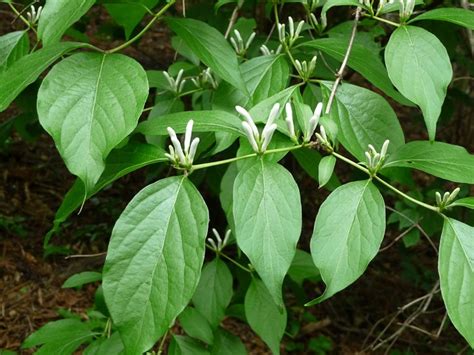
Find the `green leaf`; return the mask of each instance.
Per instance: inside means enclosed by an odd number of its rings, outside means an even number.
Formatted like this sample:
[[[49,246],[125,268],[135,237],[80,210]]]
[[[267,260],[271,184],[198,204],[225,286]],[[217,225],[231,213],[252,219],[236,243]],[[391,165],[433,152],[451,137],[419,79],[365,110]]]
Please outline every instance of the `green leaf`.
[[[6,70],[10,65],[24,56],[28,54],[29,48],[29,39],[26,31],[16,31],[0,36],[0,72]]]
[[[347,65],[352,69],[358,72],[371,83],[392,98],[405,105],[412,105],[411,102],[394,89],[391,82],[386,69],[379,55],[378,55],[362,44],[354,43],[349,58]],[[348,38],[326,38],[313,40],[305,42],[301,46],[305,48],[307,47],[320,50],[337,60],[342,61],[347,50],[348,42]]]
[[[410,23],[422,20],[436,20],[450,22],[467,28],[473,30],[474,28],[474,11],[470,10],[458,8],[438,8],[426,12],[409,21]]]
[[[235,355],[246,355],[247,353],[246,349],[240,338],[232,334],[221,328],[218,328],[214,333],[214,342],[211,348],[211,355],[226,355],[230,354]]]
[[[274,354],[280,354],[280,343],[285,331],[287,320],[286,308],[281,309],[272,301],[272,297],[262,281],[253,277],[245,297],[245,315],[250,326],[255,332],[269,347]]]
[[[122,148],[113,150],[106,160],[106,166],[104,171],[93,189],[86,195],[86,199],[91,197],[116,180],[134,171],[151,164],[167,161],[164,150],[152,145],[132,142]],[[71,188],[67,193],[55,215],[54,224],[53,228],[49,231],[45,238],[45,245],[47,245],[51,236],[58,230],[60,225],[77,209],[79,208],[84,201],[85,190],[84,185],[78,178]]]
[[[122,341],[118,332],[114,332],[109,338],[100,338],[91,343],[84,351],[83,355],[94,355],[115,354],[122,354],[124,349]]]
[[[296,253],[289,270],[288,271],[288,276],[292,279],[298,284],[301,285],[305,279],[313,279],[317,278],[320,279],[320,275],[319,271],[314,264],[311,255],[303,250],[297,249]]]
[[[160,1],[156,0],[134,0],[124,4],[116,3],[118,4],[106,4],[105,6],[107,10],[111,16],[118,24],[124,28],[126,39],[130,38],[131,35],[136,26],[140,23],[145,14],[147,14],[147,9],[152,10],[156,5]]]
[[[167,20],[170,27],[186,44],[199,58],[202,62],[213,70],[218,76],[243,92],[247,94],[247,90],[238,66],[237,56],[229,44],[224,37],[219,31],[205,23],[197,20],[187,18],[185,19],[171,18]]]
[[[114,323],[119,329],[127,354],[141,353],[151,348],[156,341],[165,333],[190,300],[199,281],[205,250],[205,241],[209,218],[207,207],[198,191],[185,176],[167,178],[152,184],[140,191],[128,205],[116,223],[109,246],[103,273],[103,286],[105,298]]]
[[[85,271],[87,272],[83,272],[76,274],[73,275],[66,280],[62,286],[62,288],[70,288],[82,286],[82,285],[94,282],[99,281],[102,279],[102,273],[98,272],[93,272]]]
[[[12,64],[7,70],[0,74],[0,112],[4,111],[17,96],[29,85],[35,81],[41,73],[61,56],[74,49],[85,46],[85,44],[69,42],[65,42],[41,49],[31,54],[25,56]]]
[[[347,183],[333,191],[320,207],[316,220],[311,241],[311,252],[314,263],[319,270],[327,288],[322,295],[306,305],[312,305],[322,302],[348,286],[358,279],[378,252],[385,232],[385,207],[383,199],[380,193],[370,180]]]
[[[299,189],[291,174],[280,165],[260,159],[256,159],[255,163],[240,171],[235,180],[233,190],[233,196],[239,196],[233,200],[233,210],[235,225],[235,233],[238,245],[247,256],[267,287],[275,303],[281,307],[283,306],[282,295],[282,283],[294,257],[297,242],[301,233],[302,214]]]
[[[455,206],[465,207],[470,209],[474,209],[474,197],[468,197],[460,199],[459,199],[452,203],[450,206],[457,207]]]
[[[447,88],[453,76],[450,60],[446,49],[436,36],[421,28],[412,26],[401,26],[393,32],[385,50],[385,60],[391,81],[402,94],[421,108],[428,131],[430,140],[435,140],[436,126],[446,94]]]
[[[86,324],[77,319],[64,319],[48,323],[27,337],[21,348],[30,348],[36,346],[41,346],[40,350],[36,352],[36,354],[45,355],[49,354],[62,355],[70,355],[82,344],[89,341],[95,335]]]
[[[173,335],[168,351],[168,355],[210,355],[209,351],[205,349],[201,343],[187,336]]]
[[[212,328],[207,320],[199,311],[192,307],[187,307],[178,317],[180,324],[186,333],[193,338],[198,339],[208,344],[212,344],[214,339]]]
[[[326,185],[330,179],[333,174],[334,168],[336,163],[336,159],[333,155],[329,155],[322,158],[319,164],[318,170],[318,174],[319,188],[320,188]]]
[[[242,136],[245,134],[241,129],[241,120],[234,115],[223,111],[185,111],[166,115],[140,123],[135,131],[135,132],[147,135],[168,135],[167,127],[171,127],[178,133],[184,133],[189,120],[194,120],[193,132],[227,132]]]
[[[438,269],[440,277],[440,284],[442,296],[450,319],[453,324],[459,332],[464,337],[471,347],[474,347],[474,309],[473,305],[474,295],[474,228],[468,225],[451,218],[445,218],[440,244]]]
[[[390,139],[389,152],[393,151],[397,148],[404,144],[404,135],[402,129],[395,113],[391,107],[383,97],[371,91],[364,88],[349,84],[342,84],[338,88],[334,105],[331,111],[331,117],[336,123],[338,127],[338,131],[337,138],[349,152],[361,161],[365,161],[365,152],[368,148],[368,144],[372,144],[375,148],[379,150],[386,139]],[[324,82],[323,85],[329,93],[333,83]]]
[[[57,148],[69,170],[83,181],[87,192],[91,191],[105,168],[105,159],[112,149],[120,143],[136,126],[148,95],[148,85],[145,71],[134,59],[118,54],[81,53],[73,55],[54,66],[44,80],[38,92],[38,113],[40,122],[44,129],[52,136]]]
[[[388,158],[384,168],[397,167],[414,168],[444,179],[460,183],[474,184],[474,155],[468,153],[464,147],[440,142],[418,141],[413,141],[402,146],[392,154]]]
[[[90,8],[95,2],[95,0],[69,0],[65,1],[55,0],[47,0],[40,17],[38,25],[38,35],[45,47],[59,42],[62,36],[70,26],[79,20]]]
[[[193,303],[198,311],[207,319],[213,328],[216,328],[223,319],[225,315],[225,310],[230,303],[233,293],[233,280],[232,275],[226,264],[218,257],[204,266],[200,280],[192,299]]]

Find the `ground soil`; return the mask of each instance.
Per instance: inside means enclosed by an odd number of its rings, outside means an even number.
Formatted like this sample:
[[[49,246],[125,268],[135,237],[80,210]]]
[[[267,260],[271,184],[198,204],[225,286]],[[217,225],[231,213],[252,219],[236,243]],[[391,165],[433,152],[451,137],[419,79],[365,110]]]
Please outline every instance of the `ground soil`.
[[[62,255],[43,256],[43,237],[50,227],[55,213],[64,195],[74,180],[65,168],[50,138],[42,133],[34,142],[25,142],[15,133],[6,151],[0,154],[0,348],[18,351],[26,336],[49,321],[60,319],[58,309],[65,309],[87,318],[86,312],[92,305],[97,284],[91,284],[79,290],[60,288],[66,278],[75,273],[100,268],[104,259],[102,255],[88,258],[66,258]],[[384,353],[390,348],[399,351],[392,353],[445,354],[466,351],[465,343],[447,320],[439,332],[445,313],[439,292],[433,292],[431,304],[408,325],[403,323],[415,314],[418,303],[395,316],[401,307],[429,293],[436,281],[436,254],[428,243],[424,242],[407,252],[398,244],[377,256],[363,277],[351,287],[318,306],[307,309],[314,317],[310,320],[301,320],[301,329],[294,338],[285,337],[284,343],[299,343],[306,344],[323,335],[332,340],[331,354]],[[87,203],[81,214],[72,216],[54,240],[55,245],[67,248],[70,254],[97,254],[105,251],[113,223],[132,196],[148,183],[148,170],[144,169],[125,177]],[[174,53],[169,45],[169,34],[165,27],[157,25],[135,46],[129,48],[124,52],[136,58],[147,68],[165,68],[173,59]],[[300,246],[307,249],[315,214],[321,202],[328,195],[290,161],[285,163],[294,166],[304,205],[304,229]],[[464,107],[458,114],[461,118],[440,134],[444,140],[464,145],[473,152],[472,127],[460,116],[473,113]],[[232,318],[223,321],[226,328],[243,340],[250,354],[270,354],[265,345],[245,324]],[[419,125],[413,128],[407,119],[413,112],[400,107],[400,115],[410,139],[419,138],[423,135]],[[0,13],[0,35],[21,26],[4,13]],[[101,21],[107,21],[107,15],[101,11],[91,13],[91,20],[87,32],[93,34]],[[290,289],[286,289],[288,309],[296,309],[295,314],[302,311]],[[321,292],[321,285],[306,283],[305,288],[311,297]],[[101,46],[115,46],[120,40],[111,43],[91,35],[92,43]],[[400,336],[376,349],[370,348],[399,331]],[[338,165],[337,170],[342,179],[349,179],[350,173],[346,167]],[[15,107],[0,114],[0,123],[15,114]],[[398,233],[390,229],[386,236],[386,246]],[[315,353],[310,350],[300,350],[293,353]],[[419,182],[427,181],[425,175],[419,175]],[[377,338],[386,326],[387,330],[382,338]],[[349,80],[360,81],[356,74]]]

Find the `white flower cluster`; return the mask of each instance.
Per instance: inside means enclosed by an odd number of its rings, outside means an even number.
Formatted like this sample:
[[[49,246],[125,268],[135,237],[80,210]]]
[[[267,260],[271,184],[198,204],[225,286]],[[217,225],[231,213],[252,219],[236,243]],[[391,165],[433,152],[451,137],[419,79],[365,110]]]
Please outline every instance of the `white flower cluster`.
[[[184,70],[183,69],[179,70],[178,75],[174,79],[167,71],[163,71],[163,74],[169,83],[170,89],[173,93],[177,94],[177,95],[181,93],[184,87],[184,85],[187,80],[182,78],[183,76]]]
[[[454,200],[457,196],[460,191],[460,188],[458,187],[450,193],[449,192],[445,192],[443,196],[438,192],[435,193],[436,201],[438,207],[442,210],[449,206]]]
[[[215,237],[216,241],[215,241],[211,238],[207,238],[208,243],[209,243],[214,251],[218,252],[222,251],[227,244],[231,231],[230,229],[226,231],[224,238],[221,238],[220,234],[218,232],[215,228],[212,228],[212,231]]]
[[[259,131],[253,119],[249,113],[246,109],[240,106],[235,107],[236,111],[242,115],[246,119],[242,123],[244,130],[253,150],[258,154],[262,154],[266,151],[274,133],[277,128],[275,121],[279,112],[280,106],[277,102],[272,108],[266,123],[262,132]]]
[[[209,83],[213,89],[217,88],[218,84],[212,73],[210,68],[207,68],[201,72],[201,74],[194,78],[191,78],[191,80],[196,87],[199,88],[205,88]]]
[[[37,10],[36,10],[34,5],[30,6],[30,11],[28,11],[26,15],[28,22],[32,25],[36,24],[38,22],[42,12],[43,8],[42,6],[39,6]]]
[[[303,135],[303,142],[308,143],[311,139],[314,134],[320,119],[322,111],[323,105],[321,101],[317,105],[304,130]],[[286,116],[285,121],[287,125],[291,137],[294,142],[298,143],[298,137],[295,131],[293,115],[291,104],[287,103],[285,106]],[[321,128],[323,131],[324,129],[322,126]]]
[[[184,148],[178,139],[175,131],[170,127],[167,128],[167,130],[171,139],[171,145],[169,145],[169,153],[165,153],[166,157],[177,167],[188,169],[192,167],[193,162],[197,149],[200,139],[196,138],[192,139],[193,120],[191,120],[187,123],[184,139]]]
[[[233,36],[231,36],[230,41],[236,52],[239,56],[245,56],[245,55],[247,51],[254,39],[256,34],[257,33],[253,32],[251,34],[245,43],[244,42],[242,37],[240,33],[236,28],[233,33]]]
[[[369,150],[365,152],[365,155],[367,159],[366,164],[367,167],[372,174],[375,174],[383,165],[385,161],[387,155],[387,151],[389,143],[389,140],[385,140],[382,146],[380,153],[378,153],[372,144],[368,145]]]
[[[261,51],[262,55],[269,55],[280,54],[282,49],[282,47],[283,46],[279,45],[276,50],[270,50],[264,43],[260,48],[260,53]]]
[[[405,21],[405,20],[409,19],[412,14],[414,10],[415,4],[415,0],[399,0],[400,4],[399,15],[400,13],[400,18]]]
[[[316,67],[317,56],[313,56],[313,57],[309,63],[309,64],[305,61],[300,62],[299,60],[295,60],[295,66],[300,76],[304,81],[308,81],[310,78]]]
[[[288,48],[291,48],[292,46],[300,36],[301,31],[305,22],[302,20],[297,24],[296,28],[293,20],[291,16],[288,19],[288,25],[289,33],[286,32],[286,28],[285,24],[278,24],[278,32],[280,43],[283,45],[287,45]]]

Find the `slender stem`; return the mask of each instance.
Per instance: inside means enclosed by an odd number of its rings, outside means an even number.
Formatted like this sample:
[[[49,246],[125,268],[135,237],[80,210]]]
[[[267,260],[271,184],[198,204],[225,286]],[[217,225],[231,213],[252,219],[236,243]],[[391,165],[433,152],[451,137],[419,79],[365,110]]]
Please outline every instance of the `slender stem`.
[[[262,155],[272,154],[274,153],[285,152],[294,150],[299,149],[309,144],[301,144],[295,146],[279,148],[268,150],[262,153],[263,154],[253,153],[249,154],[232,158],[212,162],[193,165],[191,171],[222,165],[234,162],[245,159],[256,157]]]
[[[196,89],[192,90],[182,93],[179,94],[178,97],[181,97],[195,93],[204,90],[201,88]]]
[[[207,244],[206,243],[206,247],[211,250],[215,252],[218,256],[222,256],[223,257],[234,264],[235,265],[245,271],[249,273],[252,273],[252,270],[244,266],[232,258],[225,254],[221,251],[216,251],[211,245]]]
[[[225,33],[224,38],[227,39],[229,35],[232,28],[237,20],[238,16],[238,12],[240,8],[239,3],[235,6],[235,7],[233,11],[227,28]]]
[[[157,20],[174,4],[176,0],[170,0],[170,2],[163,7],[159,12],[155,14],[148,24],[135,36],[129,40],[118,46],[112,49],[104,51],[106,53],[111,54],[109,53],[114,53],[123,49],[127,47],[134,42],[144,35],[148,30],[154,23]]]
[[[7,2],[9,6],[19,19],[20,18],[28,27],[28,29],[31,29],[37,36],[37,32],[30,22],[19,12],[18,11],[11,2]]]
[[[384,18],[378,17],[378,16],[365,13],[364,12],[363,16],[371,18],[376,20],[382,22],[389,24],[396,27],[400,27],[401,25],[401,24],[388,20]]]
[[[332,104],[334,100],[337,89],[343,77],[345,68],[349,59],[352,48],[357,30],[357,28],[361,12],[361,8],[359,6],[356,11],[353,26],[351,35],[347,49],[341,65],[336,75],[336,79],[332,88],[326,109],[324,114],[329,114]]]
[[[159,347],[157,353],[157,355],[161,355],[163,352],[164,345],[168,334],[169,333],[169,329],[167,329],[167,330],[163,336],[160,342]]]
[[[368,169],[361,165],[333,151],[331,154],[337,158],[360,170],[369,175],[370,175],[370,173]]]
[[[377,176],[374,176],[375,179],[396,193],[410,201],[418,205],[438,213],[440,213],[440,212],[439,208],[425,203],[414,198],[406,194],[385,181],[381,178]]]

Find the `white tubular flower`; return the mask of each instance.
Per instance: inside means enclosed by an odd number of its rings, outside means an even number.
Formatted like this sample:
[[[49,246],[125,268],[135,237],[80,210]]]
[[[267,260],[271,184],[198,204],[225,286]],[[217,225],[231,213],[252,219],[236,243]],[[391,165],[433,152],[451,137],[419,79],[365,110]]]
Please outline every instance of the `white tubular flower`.
[[[230,41],[236,53],[240,56],[245,56],[245,55],[247,51],[254,39],[256,35],[253,31],[245,43],[240,33],[236,28],[233,33],[233,35],[230,39]]]
[[[286,115],[285,121],[287,125],[290,135],[290,136],[293,141],[297,142],[297,137],[295,131],[293,116],[292,108],[290,103],[286,103],[285,107]]]
[[[272,108],[266,123],[262,132],[260,133],[252,118],[247,110],[240,106],[235,107],[237,112],[242,115],[246,119],[242,123],[243,128],[250,144],[252,148],[255,152],[259,154],[263,154],[266,150],[271,141],[273,135],[278,126],[274,123],[278,115],[280,106],[277,102]]]
[[[38,22],[42,12],[43,7],[41,6],[38,7],[38,10],[36,10],[34,5],[30,6],[30,11],[28,11],[26,15],[28,22],[32,25],[36,24]]]
[[[376,150],[372,144],[368,144],[368,151],[365,152],[366,160],[365,164],[367,167],[370,173],[374,175],[382,168],[386,158],[389,142],[389,140],[385,140],[382,146],[380,153],[376,151]]]
[[[278,24],[278,33],[281,44],[285,44],[290,48],[300,36],[299,35],[302,29],[305,22],[301,21],[297,24],[296,28],[294,21],[291,16],[289,17],[288,18],[288,26],[289,32],[287,35],[285,24]]]
[[[216,89],[218,86],[216,79],[213,76],[210,68],[206,68],[208,69],[203,70],[199,75],[194,78],[191,78],[191,80],[195,86],[199,88],[203,88],[203,89],[210,86],[212,89]]]
[[[299,60],[295,60],[295,66],[297,70],[299,75],[304,81],[308,81],[311,77],[316,67],[317,57],[318,56],[313,56],[313,57],[309,63],[309,64],[305,61],[300,62]]]
[[[271,55],[273,54],[265,44],[264,44],[260,47],[260,51],[264,56]]]
[[[221,252],[224,249],[228,242],[231,233],[230,229],[226,231],[226,232],[223,239],[221,237],[218,231],[214,228],[212,228],[212,232],[216,240],[216,242],[211,238],[207,238],[207,240],[213,249],[213,250],[217,252]]]
[[[441,212],[443,210],[447,208],[448,208],[455,199],[460,191],[460,190],[459,186],[450,193],[451,192],[445,192],[442,197],[439,191],[435,193],[436,200],[436,204],[439,208]]]
[[[407,21],[405,20],[409,19],[413,12],[415,5],[415,0],[399,0],[400,2],[400,9],[399,11],[400,17],[402,20],[403,21]]]
[[[319,23],[316,17],[313,13],[310,13],[309,19],[314,28],[315,27],[319,26]]]
[[[304,142],[309,142],[314,134],[320,119],[322,112],[323,107],[323,103],[319,102],[316,107],[311,118],[310,119],[308,123],[307,131],[304,134]],[[324,126],[320,128],[324,129]]]
[[[283,43],[286,41],[286,35],[285,24],[278,24],[277,26],[279,38],[280,42]]]
[[[170,76],[170,75],[167,71],[163,71],[163,75],[164,75],[168,82],[170,87],[170,91],[171,91],[177,95],[181,93],[184,87],[185,81],[187,80],[182,78],[183,76],[184,71],[182,68],[178,73],[176,79]]]
[[[191,169],[200,139],[196,138],[192,139],[193,120],[191,120],[187,123],[184,139],[184,149],[181,143],[177,137],[176,132],[170,127],[166,128],[170,137],[172,145],[169,145],[169,153],[165,154],[168,158],[175,166],[186,169]]]

